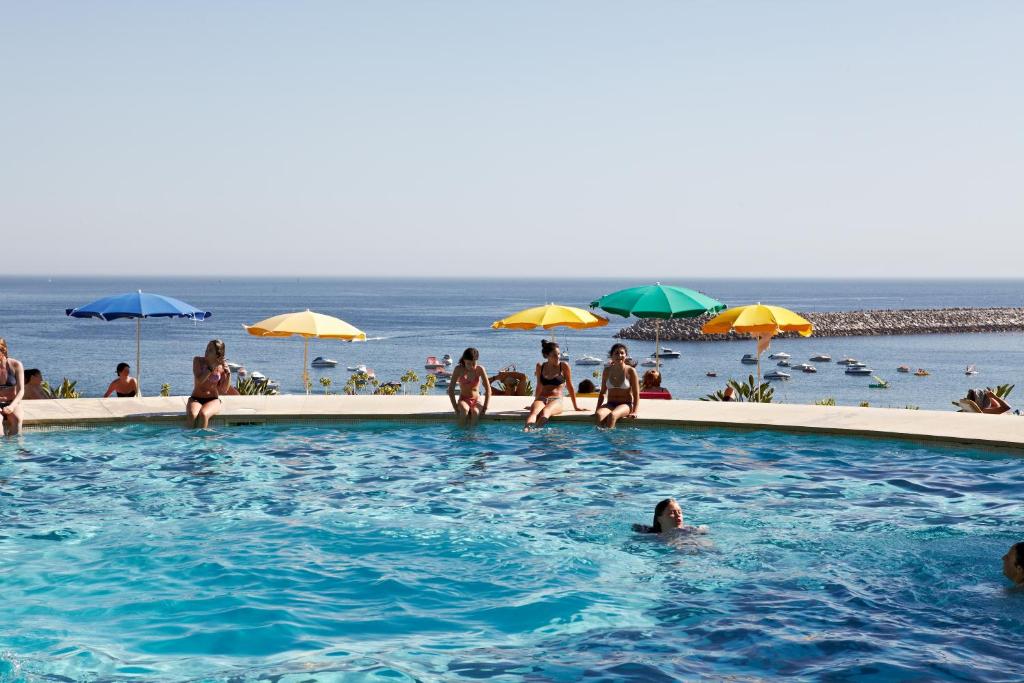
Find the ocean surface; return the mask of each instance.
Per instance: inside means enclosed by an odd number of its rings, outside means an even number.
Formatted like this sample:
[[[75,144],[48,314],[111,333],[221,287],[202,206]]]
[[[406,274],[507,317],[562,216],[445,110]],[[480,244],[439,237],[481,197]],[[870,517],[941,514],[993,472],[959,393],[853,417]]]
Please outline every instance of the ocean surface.
[[[209,338],[224,339],[229,359],[278,380],[286,392],[301,392],[302,340],[253,338],[241,327],[280,313],[307,308],[339,317],[367,332],[367,343],[312,341],[310,359],[320,354],[340,361],[335,369],[312,369],[315,391],[323,391],[318,378],[329,377],[338,391],[350,374],[345,367],[366,364],[384,381],[397,379],[409,368],[422,374],[425,356],[448,353],[457,358],[466,346],[476,346],[490,375],[511,364],[532,375],[542,337],[556,336],[573,358],[585,354],[605,357],[615,332],[633,321],[612,315],[610,326],[591,331],[521,331],[489,329],[492,322],[521,309],[551,301],[583,307],[603,294],[639,283],[635,280],[601,280],[209,279],[0,278],[0,335],[8,340],[12,355],[31,367],[39,367],[51,384],[70,377],[87,396],[102,395],[119,361],[135,362],[135,323],[125,320],[111,322],[67,318],[63,311],[103,296],[138,289],[173,296],[213,313],[207,321],[151,319],[142,324],[142,383],[145,394],[156,394],[166,382],[177,396],[191,391],[191,357],[202,353]],[[1024,335],[1014,333],[779,340],[771,350],[789,352],[798,363],[817,353],[857,357],[893,384],[891,390],[868,389],[871,378],[846,376],[839,365],[819,364],[816,376],[795,373],[791,381],[776,384],[776,401],[807,403],[832,397],[840,404],[952,409],[951,402],[971,387],[1024,382]],[[1024,306],[1024,281],[940,281],[690,280],[665,278],[663,282],[699,289],[731,306],[763,301],[802,311],[1008,306]],[[723,387],[727,378],[745,378],[755,370],[738,362],[743,354],[754,350],[753,341],[670,343],[683,357],[663,362],[665,384],[677,398],[694,399]],[[628,342],[632,356],[639,359],[653,352],[653,342]],[[922,378],[895,373],[900,364],[929,369],[931,376]],[[575,383],[600,368],[573,366]],[[962,372],[971,363],[980,373],[970,378]]]
[[[1024,640],[1024,593],[1002,577],[1000,557],[1021,537],[1023,471],[1017,454],[879,440],[757,432],[627,428],[610,431],[572,424],[525,433],[515,425],[495,423],[464,431],[451,424],[345,423],[333,425],[280,425],[199,432],[144,425],[40,433],[0,442],[0,681],[277,681],[281,683],[399,681],[672,681],[677,680],[1020,681]],[[708,526],[707,535],[670,537],[634,533],[632,523],[650,523],[654,503],[669,495],[681,502],[687,524]]]

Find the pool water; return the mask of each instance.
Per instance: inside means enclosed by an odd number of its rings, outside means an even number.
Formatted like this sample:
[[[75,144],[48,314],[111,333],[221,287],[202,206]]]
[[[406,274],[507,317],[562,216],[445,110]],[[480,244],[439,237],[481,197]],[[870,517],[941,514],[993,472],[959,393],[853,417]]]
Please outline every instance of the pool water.
[[[1000,558],[1012,542],[1024,540],[1024,460],[1009,453],[860,439],[713,430],[623,429],[610,432],[566,424],[524,435],[515,425],[489,424],[472,431],[427,424],[355,423],[245,427],[201,433],[149,426],[39,433],[0,443],[0,680],[535,680],[824,677],[840,680],[1019,680],[1024,646],[1024,593],[1002,579]],[[650,522],[652,506],[667,495],[680,500],[688,524],[708,524],[707,537],[667,539],[631,532],[631,523]]]

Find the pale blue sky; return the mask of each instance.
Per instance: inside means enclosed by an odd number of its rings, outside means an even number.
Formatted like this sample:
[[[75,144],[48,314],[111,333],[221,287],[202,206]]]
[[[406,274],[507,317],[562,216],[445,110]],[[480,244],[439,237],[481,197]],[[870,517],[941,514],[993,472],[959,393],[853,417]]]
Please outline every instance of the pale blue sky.
[[[1024,232],[1024,2],[766,2],[302,2],[130,1],[0,2],[0,204],[6,272],[63,273],[579,276],[655,276],[677,280],[709,276],[1020,276]]]

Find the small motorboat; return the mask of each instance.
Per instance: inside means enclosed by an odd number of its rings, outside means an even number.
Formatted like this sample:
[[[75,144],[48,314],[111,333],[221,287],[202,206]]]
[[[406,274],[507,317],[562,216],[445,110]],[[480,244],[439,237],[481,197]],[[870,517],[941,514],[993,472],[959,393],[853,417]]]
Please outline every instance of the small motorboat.
[[[773,370],[768,372],[763,375],[763,379],[768,380],[788,380],[792,377],[790,374],[776,370]]]
[[[334,367],[338,365],[338,361],[331,359],[318,356],[311,361],[311,367]]]
[[[869,384],[869,388],[884,389],[890,388],[889,382],[882,378],[876,376],[872,376],[877,382]]]
[[[599,358],[595,356],[589,355],[584,355],[580,357],[574,362],[578,365],[601,365],[603,361]]]
[[[437,378],[435,382],[435,387],[446,387],[450,384],[450,380],[448,376],[436,375]]]
[[[974,365],[970,365],[968,366],[967,366],[964,372],[965,375],[974,375],[978,374],[978,372],[975,367]]]
[[[831,362],[832,359],[830,355],[826,354],[819,354],[812,356],[809,360],[813,362]]]
[[[851,357],[847,357],[835,362],[838,364],[850,366],[855,365],[861,362]]]
[[[805,363],[800,365],[796,368],[805,373],[816,373],[817,371],[816,367],[809,364]]]
[[[640,362],[640,366],[650,367],[654,367],[658,365],[657,359],[653,358],[647,358]]]
[[[367,366],[361,364],[359,365],[347,367],[347,370],[353,372],[357,373],[361,372],[368,375],[368,370]]]
[[[865,366],[848,366],[845,371],[845,374],[852,375],[873,375],[873,370]]]
[[[785,359],[778,361],[777,366],[782,367],[791,367],[791,364],[789,360]]]
[[[227,365],[230,372],[235,373],[239,373],[237,372],[244,367],[240,364],[232,362],[226,362]]]
[[[666,358],[681,358],[681,353],[673,350],[667,347],[663,347],[656,352],[651,354],[651,357]]]
[[[757,364],[758,362],[757,356],[753,354],[748,353],[743,355],[740,362],[744,364]]]
[[[250,375],[251,379],[257,382],[262,382],[267,380],[267,377],[262,373],[258,371],[253,371]]]
[[[441,359],[445,366],[449,366],[453,365],[453,359],[451,355],[449,354],[444,354],[442,358],[443,359]]]
[[[707,371],[706,374],[707,377],[717,377],[717,372],[713,371]]]
[[[769,355],[769,359],[783,360],[787,360],[791,358],[791,355],[785,352],[777,352]]]
[[[848,368],[861,368],[866,367],[866,363],[860,361],[856,361],[847,365]]]
[[[901,365],[897,367],[897,372],[904,373],[910,373],[911,369],[909,366],[905,365]]]
[[[912,373],[916,376],[927,376],[931,374],[926,370],[922,368],[919,368],[916,372]]]
[[[425,363],[424,368],[428,370],[432,370],[446,367],[444,361],[439,361],[436,356],[428,356]]]

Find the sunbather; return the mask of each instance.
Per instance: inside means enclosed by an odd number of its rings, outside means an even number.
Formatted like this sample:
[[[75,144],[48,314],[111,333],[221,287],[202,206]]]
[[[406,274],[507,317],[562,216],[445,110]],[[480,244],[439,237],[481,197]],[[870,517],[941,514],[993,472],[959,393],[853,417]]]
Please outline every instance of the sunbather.
[[[628,350],[624,344],[616,343],[611,348],[609,352],[611,363],[603,372],[595,416],[599,425],[610,429],[614,428],[619,420],[626,417],[636,419],[640,399],[639,378],[635,369],[627,364]]]
[[[463,352],[458,365],[454,368],[448,389],[448,396],[458,417],[459,426],[463,426],[475,424],[488,408],[492,393],[490,383],[484,367],[478,363],[479,353],[477,349],[470,347]],[[481,403],[478,387],[482,381],[485,391],[485,400]],[[457,402],[455,395],[455,385],[459,386],[460,392]]]
[[[967,392],[966,399],[974,403],[978,408],[978,412],[989,414],[1001,414],[1012,410],[1011,406],[998,396],[990,389],[979,390],[971,389]]]
[[[15,435],[20,433],[23,417],[20,403],[24,396],[24,368],[21,362],[8,356],[8,345],[4,339],[0,337],[0,417],[0,431],[9,435]]]
[[[230,382],[230,372],[225,359],[225,346],[222,340],[211,340],[208,344],[204,355],[194,357],[193,362],[194,388],[186,404],[186,425],[190,428],[208,428],[210,419],[219,412],[222,404],[220,395],[227,392]]]

